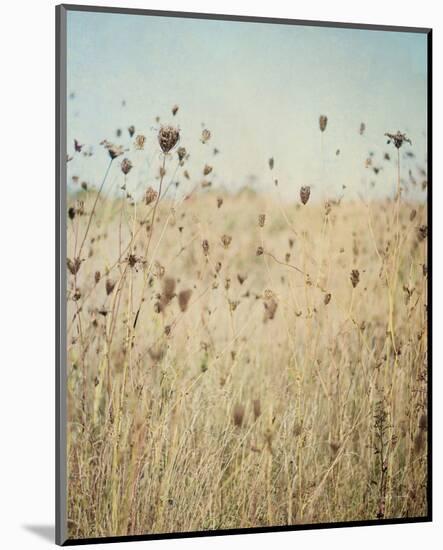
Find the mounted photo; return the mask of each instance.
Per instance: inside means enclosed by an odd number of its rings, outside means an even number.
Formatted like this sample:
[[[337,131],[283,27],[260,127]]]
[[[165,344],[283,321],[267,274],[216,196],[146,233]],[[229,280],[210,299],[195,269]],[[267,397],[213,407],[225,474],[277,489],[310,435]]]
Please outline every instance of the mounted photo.
[[[56,171],[57,267],[56,377],[57,457],[56,537],[61,545],[428,521],[432,520],[431,451],[431,107],[431,29],[65,5],[56,7],[57,161]]]

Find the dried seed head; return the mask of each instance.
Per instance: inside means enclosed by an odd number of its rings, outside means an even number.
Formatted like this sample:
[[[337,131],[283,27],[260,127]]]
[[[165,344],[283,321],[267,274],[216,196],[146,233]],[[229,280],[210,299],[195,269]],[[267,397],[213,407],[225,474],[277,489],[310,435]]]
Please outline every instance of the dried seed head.
[[[73,260],[67,258],[67,267],[71,274],[74,275],[79,271],[81,264],[81,259],[77,257]]]
[[[189,303],[190,298],[192,294],[192,290],[191,289],[187,289],[179,292],[178,297],[179,306],[181,311],[184,312],[186,311]]]
[[[273,170],[274,166],[274,158],[272,157],[270,158],[269,158],[268,162],[270,170]]]
[[[202,131],[201,142],[204,144],[208,142],[211,137],[211,132],[207,129],[203,129]]]
[[[213,167],[207,164],[204,167],[203,172],[204,176],[206,176],[210,174],[212,172],[213,168]]]
[[[186,155],[186,148],[184,147],[180,147],[177,149],[177,153],[179,160],[179,162],[181,162],[185,159]]]
[[[124,158],[121,164],[121,169],[124,175],[126,175],[129,173],[133,166],[131,161],[129,160],[130,159]]]
[[[158,141],[161,148],[164,153],[167,153],[173,149],[179,140],[180,136],[178,128],[170,126],[162,126],[159,131],[158,136]]]
[[[101,276],[100,271],[96,271],[94,275],[94,279],[96,284],[98,284],[101,278]]]
[[[100,143],[107,149],[110,156],[112,160],[123,154],[124,150],[123,146],[118,146],[109,142],[105,140]]]
[[[242,284],[243,286],[243,284],[247,278],[247,275],[245,275],[237,274],[237,278],[241,286]]]
[[[263,322],[267,322],[269,320],[273,320],[275,316],[277,310],[278,304],[276,296],[272,290],[266,289],[264,292],[264,303],[263,301],[265,311],[264,314]]]
[[[319,120],[319,125],[321,132],[324,132],[327,126],[328,118],[326,115],[320,115]]]
[[[398,149],[402,147],[403,143],[408,142],[411,146],[412,144],[411,140],[407,137],[405,133],[402,133],[398,130],[396,134],[394,134],[386,132],[385,135],[389,138],[387,142],[389,145],[392,141],[393,142],[395,147]]]
[[[143,150],[146,139],[146,138],[144,135],[140,134],[136,136],[135,141],[135,145],[136,149],[141,150]]]
[[[355,288],[359,283],[360,279],[360,275],[359,270],[355,269],[354,268],[351,272],[350,277],[351,282],[353,287]]]
[[[175,104],[172,108],[171,110],[174,117],[176,115],[179,109],[179,106]]]
[[[331,293],[327,293],[326,295],[325,293],[324,300],[324,304],[327,305],[330,303],[332,297]]]
[[[146,190],[145,197],[145,204],[148,205],[157,200],[158,194],[156,190],[154,190],[151,186]]]
[[[110,279],[108,279],[107,278],[105,287],[106,289],[106,294],[109,295],[111,294],[114,289],[116,283]]]
[[[208,240],[204,239],[202,242],[202,246],[203,250],[205,256],[208,256],[209,252],[209,244]]]
[[[256,255],[259,256],[263,255],[264,254],[264,250],[262,246],[258,246],[256,250]]]
[[[233,410],[233,417],[234,425],[239,428],[241,428],[242,427],[245,413],[245,409],[243,405],[239,403],[236,403]]]
[[[302,204],[306,205],[310,197],[310,186],[302,186],[300,190],[300,197]]]
[[[164,329],[164,332],[166,336],[169,336],[171,333],[172,327],[170,325],[166,325]]]
[[[232,237],[228,235],[224,234],[221,238],[221,241],[225,249],[227,249],[229,246],[232,240]]]
[[[426,225],[421,225],[420,227],[419,225],[417,232],[417,236],[419,241],[422,241],[426,239],[428,234],[428,226]]]
[[[135,132],[135,128],[134,125],[132,125],[128,127],[128,131],[129,135],[131,138],[133,137]]]
[[[222,206],[223,202],[223,198],[219,197],[217,199],[217,207],[220,208]]]
[[[76,211],[74,207],[70,207],[68,210],[68,215],[71,220],[75,218]]]
[[[260,214],[258,218],[258,221],[259,227],[264,227],[266,218],[265,214]]]

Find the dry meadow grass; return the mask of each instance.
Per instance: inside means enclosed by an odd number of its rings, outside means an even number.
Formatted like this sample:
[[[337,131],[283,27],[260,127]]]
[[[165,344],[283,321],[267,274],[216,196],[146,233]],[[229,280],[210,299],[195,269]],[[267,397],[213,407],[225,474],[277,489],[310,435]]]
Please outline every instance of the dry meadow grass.
[[[165,189],[177,147],[170,147],[176,136],[170,133],[160,139],[160,176],[146,184],[147,197],[137,201],[121,192],[119,198],[87,189],[68,197],[68,535],[74,538],[425,516],[427,511],[427,224],[425,203],[408,201],[400,195],[390,200],[321,203],[304,190],[297,204],[282,203],[273,189],[268,196],[245,190],[235,196],[200,187],[186,197],[155,195],[161,185]],[[121,178],[131,178],[131,167],[123,161]],[[122,151],[105,146],[117,155],[110,165],[115,171]]]

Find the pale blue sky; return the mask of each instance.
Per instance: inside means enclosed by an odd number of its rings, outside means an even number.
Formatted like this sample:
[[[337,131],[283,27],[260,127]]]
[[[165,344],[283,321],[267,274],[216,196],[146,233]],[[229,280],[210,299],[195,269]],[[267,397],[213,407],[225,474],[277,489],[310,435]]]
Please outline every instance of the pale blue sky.
[[[412,169],[418,162],[423,166],[426,153],[427,66],[426,35],[422,34],[343,29],[79,12],[68,12],[68,93],[75,92],[75,98],[68,101],[68,152],[72,152],[74,136],[82,143],[94,146],[95,155],[90,158],[77,157],[68,164],[68,173],[96,184],[107,165],[107,156],[98,144],[103,138],[129,145],[126,128],[132,124],[148,138],[145,153],[128,153],[137,168],[132,173],[132,183],[153,183],[159,159],[155,138],[158,127],[154,117],[160,116],[161,122],[178,124],[181,129],[181,142],[191,153],[189,171],[198,181],[205,161],[214,165],[213,183],[234,190],[250,181],[250,174],[257,175],[257,188],[272,188],[271,180],[277,176],[282,195],[294,199],[301,185],[312,185],[317,195],[339,196],[345,183],[349,197],[365,189],[363,182],[375,179],[363,165],[369,149],[375,152],[375,165],[382,165],[382,152],[395,150],[385,144],[384,131],[406,131],[412,140],[417,160],[407,161]],[[368,191],[374,196],[392,191],[393,167],[386,164],[375,188]],[[213,137],[207,146],[199,142],[203,122],[210,129]],[[319,114],[326,114],[329,120],[322,144],[318,123]],[[272,175],[268,168],[268,159],[275,157],[275,168]],[[172,118],[171,108],[175,103],[181,107],[177,116]],[[362,138],[357,131],[362,120],[367,124]],[[123,139],[115,138],[116,128],[123,128]],[[213,146],[221,150],[220,156],[212,157]],[[168,173],[174,172],[171,161]]]

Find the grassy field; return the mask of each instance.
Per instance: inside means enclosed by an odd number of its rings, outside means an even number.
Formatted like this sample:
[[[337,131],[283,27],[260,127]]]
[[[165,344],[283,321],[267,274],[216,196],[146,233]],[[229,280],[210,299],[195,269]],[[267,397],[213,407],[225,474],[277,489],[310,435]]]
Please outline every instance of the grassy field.
[[[313,189],[305,204],[281,202],[277,191],[265,196],[246,190],[234,196],[200,188],[184,198],[159,197],[151,190],[143,201],[86,191],[68,196],[68,533],[70,538],[236,528],[420,516],[426,515],[427,447],[427,232],[426,205],[404,199],[318,202]],[[161,171],[154,188],[167,179]]]

